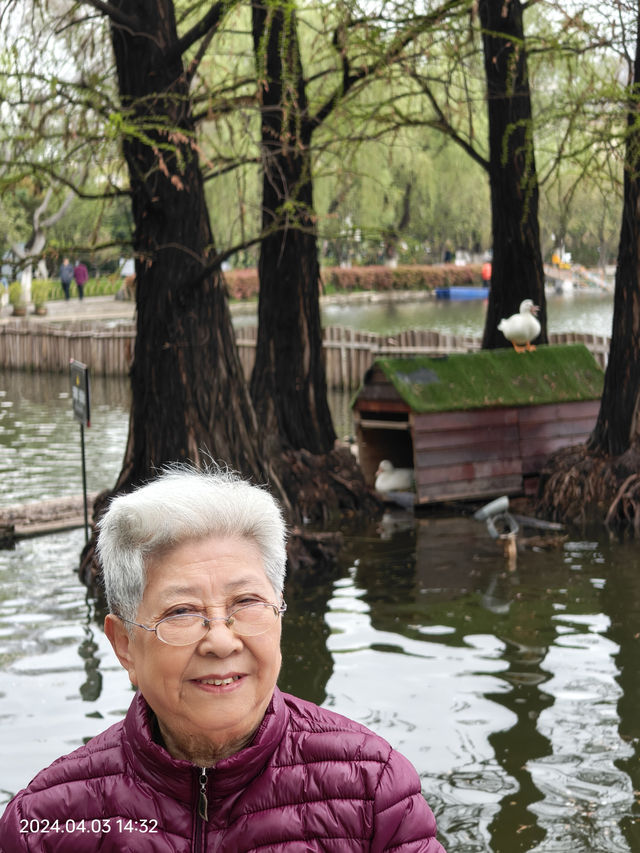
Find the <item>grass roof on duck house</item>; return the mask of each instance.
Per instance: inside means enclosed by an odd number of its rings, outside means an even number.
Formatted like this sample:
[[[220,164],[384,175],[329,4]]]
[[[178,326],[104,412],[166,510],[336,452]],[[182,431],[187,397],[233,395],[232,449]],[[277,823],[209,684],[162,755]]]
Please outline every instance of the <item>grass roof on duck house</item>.
[[[598,399],[602,394],[604,374],[591,353],[583,344],[539,346],[535,351],[518,353],[513,349],[496,349],[438,357],[380,358],[373,362],[384,374],[411,409],[417,413],[499,407],[534,405]]]

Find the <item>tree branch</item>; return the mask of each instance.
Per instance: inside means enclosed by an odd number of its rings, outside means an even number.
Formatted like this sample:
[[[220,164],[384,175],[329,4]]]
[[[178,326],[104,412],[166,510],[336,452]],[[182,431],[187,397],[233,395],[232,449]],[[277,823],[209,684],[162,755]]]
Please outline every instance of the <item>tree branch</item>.
[[[65,198],[58,211],[42,221],[39,226],[42,228],[47,228],[59,221],[65,214],[71,202],[76,195],[70,191]]]
[[[135,31],[138,27],[138,20],[136,16],[126,14],[105,0],[81,0],[86,5],[88,5],[100,11],[110,19],[114,23],[122,27]]]
[[[477,163],[488,173],[489,167],[489,162],[466,140],[461,136],[458,133],[446,117],[436,100],[429,86],[424,83],[414,72],[410,76],[417,82],[420,88],[429,100],[436,115],[436,120],[427,120],[424,124],[442,132],[460,147]]]
[[[400,58],[401,51],[428,28],[435,25],[448,15],[459,10],[465,11],[468,6],[467,0],[445,0],[442,6],[430,13],[416,18],[407,29],[399,33],[392,42],[389,50],[372,63],[361,66],[357,72],[349,73],[349,61],[344,50],[342,57],[342,83],[309,120],[309,128],[313,131],[326,120],[340,102],[354,85],[364,79],[373,75],[382,68],[392,64]],[[334,43],[339,44],[341,34],[336,33]]]
[[[170,62],[182,56],[195,42],[204,37],[208,37],[211,31],[216,29],[224,14],[235,4],[236,0],[220,0],[220,2],[215,3],[199,22],[197,23],[166,51],[166,60]],[[192,74],[192,69],[189,69],[189,73]]]

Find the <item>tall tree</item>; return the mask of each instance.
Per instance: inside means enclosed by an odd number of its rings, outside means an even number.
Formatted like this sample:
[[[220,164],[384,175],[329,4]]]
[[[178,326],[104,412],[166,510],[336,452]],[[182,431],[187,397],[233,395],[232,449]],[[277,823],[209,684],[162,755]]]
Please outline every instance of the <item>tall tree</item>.
[[[328,66],[314,73],[314,81],[327,79],[330,83],[322,87],[315,109],[310,108],[300,49],[296,4],[287,0],[252,3],[254,53],[256,61],[261,123],[261,157],[263,173],[262,228],[259,266],[260,282],[259,325],[256,362],[251,384],[252,398],[262,421],[285,448],[308,450],[316,454],[328,453],[336,439],[326,399],[326,383],[322,358],[319,300],[319,273],[316,216],[313,200],[313,137],[340,105],[401,60],[404,49],[425,31],[440,25],[444,17],[460,10],[465,0],[447,0],[425,14],[407,18],[397,13],[402,22],[374,18],[373,13],[357,19],[351,4],[339,8],[331,19],[333,28]]]
[[[262,452],[257,424],[239,361],[222,278],[210,226],[198,154],[189,85],[196,63],[185,68],[184,53],[218,27],[227,4],[215,3],[186,33],[178,35],[173,0],[139,0],[135,2],[87,0],[87,5],[94,6],[109,17],[123,119],[132,130],[124,135],[123,152],[128,167],[135,231],[137,334],[131,375],[132,405],[128,445],[124,464],[115,488],[120,491],[150,476],[154,467],[173,459],[189,459],[198,465],[209,455],[263,481],[273,474]]]
[[[640,452],[640,17],[639,20],[635,59],[633,65],[633,78],[628,90],[627,113],[627,132],[623,192],[623,207],[614,291],[614,308],[611,344],[598,420],[588,443],[588,450],[617,457],[632,449],[636,453]]]
[[[260,421],[285,447],[320,454],[330,452],[336,438],[328,405],[323,359],[319,298],[320,275],[313,193],[311,138],[313,125],[310,120],[301,59],[295,8],[291,2],[253,3],[253,38],[256,61],[261,123],[262,184],[262,237],[258,267],[260,283],[258,335],[255,366],[251,381],[251,392]]]
[[[523,6],[519,0],[479,0],[478,7],[482,30],[489,127],[489,160],[488,169],[491,197],[493,255],[492,280],[482,344],[483,348],[505,347],[504,337],[497,327],[500,319],[514,313],[523,299],[530,298],[540,307],[541,333],[539,342],[546,342],[546,304],[544,288],[544,276],[538,220],[538,200],[539,194],[534,151],[533,126],[523,19]]]
[[[636,5],[634,13],[635,35],[635,58],[630,62],[631,71],[626,100],[627,122],[624,173],[623,206],[614,293],[614,307],[611,346],[597,423],[587,443],[557,452],[547,462],[538,495],[538,508],[541,513],[563,521],[602,521],[605,513],[607,523],[614,527],[632,527],[640,534],[640,385],[640,11]]]

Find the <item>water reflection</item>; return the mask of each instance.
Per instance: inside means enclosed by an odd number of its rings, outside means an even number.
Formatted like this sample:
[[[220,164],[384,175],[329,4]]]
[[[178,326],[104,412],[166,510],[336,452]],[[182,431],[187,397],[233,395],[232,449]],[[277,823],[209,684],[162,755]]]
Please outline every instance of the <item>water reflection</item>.
[[[437,813],[442,839],[449,853],[640,851],[638,813],[640,721],[640,579],[637,544],[598,539],[570,541],[550,550],[521,549],[515,571],[507,571],[504,558],[482,524],[461,515],[419,517],[397,511],[347,541],[340,564],[331,576],[289,577],[286,590],[289,608],[284,624],[281,687],[352,716],[375,729],[410,757],[421,775],[424,791]],[[131,688],[100,628],[101,620],[75,574],[84,534],[79,530],[20,542],[14,551],[0,551],[0,748],[0,806],[40,768],[122,717],[131,699]],[[77,493],[75,449],[65,450],[64,432],[73,429],[65,382],[37,384],[22,376],[20,382],[3,385],[10,414],[0,421],[0,452],[20,450],[22,467],[42,450],[28,438],[44,423],[55,423],[48,438],[60,443],[55,482],[47,487],[59,493]],[[95,389],[105,401],[88,455],[95,490],[111,483],[118,469],[126,430],[126,400],[110,404],[111,390]],[[38,478],[22,477],[3,456],[9,494],[24,501],[38,494]],[[102,441],[102,426],[112,438]]]
[[[99,732],[120,716],[130,701],[130,690],[102,632],[94,623],[91,605],[75,575],[78,555],[83,543],[83,533],[79,530],[20,542],[14,551],[0,551],[0,718],[3,724],[0,730],[0,750],[3,756],[0,786],[3,802],[45,765]]]
[[[82,493],[82,474],[80,428],[72,415],[69,377],[59,374],[33,374],[5,371],[0,373],[0,480],[2,484],[1,504],[17,503]],[[124,452],[123,440],[128,426],[129,395],[126,381],[120,378],[91,380],[91,428],[84,429],[87,458],[87,490],[100,491],[110,485],[119,468]]]

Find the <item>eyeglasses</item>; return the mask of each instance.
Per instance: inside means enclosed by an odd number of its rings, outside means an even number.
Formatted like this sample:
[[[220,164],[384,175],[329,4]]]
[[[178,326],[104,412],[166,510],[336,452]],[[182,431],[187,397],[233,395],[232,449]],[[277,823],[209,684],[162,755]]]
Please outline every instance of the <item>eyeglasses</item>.
[[[280,607],[269,603],[257,602],[235,608],[225,617],[217,617],[209,618],[198,613],[184,613],[172,615],[160,620],[152,627],[119,617],[124,622],[154,633],[161,642],[173,646],[184,646],[196,643],[203,639],[215,622],[220,621],[240,636],[258,636],[268,631],[277,621],[278,617],[286,611],[288,605],[283,601]]]

